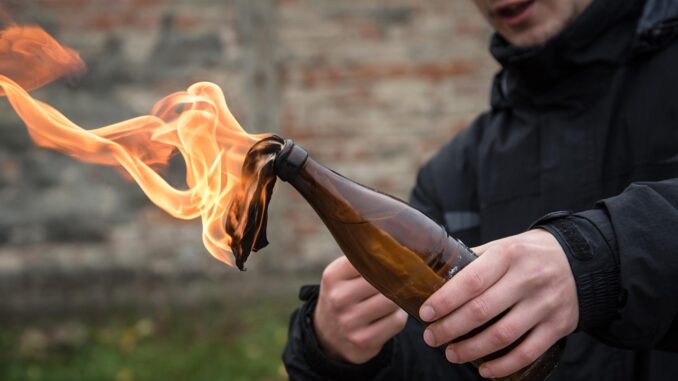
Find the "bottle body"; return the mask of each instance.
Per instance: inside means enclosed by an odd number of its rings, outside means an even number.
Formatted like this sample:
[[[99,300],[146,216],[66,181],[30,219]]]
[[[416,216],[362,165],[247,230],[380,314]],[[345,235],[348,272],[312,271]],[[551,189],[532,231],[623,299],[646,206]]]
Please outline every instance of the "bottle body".
[[[419,309],[425,300],[453,276],[476,258],[475,254],[459,241],[448,235],[445,229],[420,211],[393,197],[371,189],[349,180],[314,161],[299,146],[293,146],[291,156],[281,155],[283,166],[287,158],[292,164],[292,171],[281,170],[279,177],[293,186],[315,210],[329,230],[349,261],[369,283],[419,321]],[[515,374],[499,380],[544,380],[557,363],[563,346],[561,342],[553,347],[533,364]],[[497,357],[512,348],[511,346],[500,352],[487,357]],[[476,331],[467,334],[472,336]]]
[[[315,210],[353,266],[360,272],[363,277],[388,298],[393,300],[412,316],[418,319],[418,310],[425,300],[459,270],[475,259],[475,255],[452,237],[439,225],[419,211],[392,197],[375,191],[348,180],[316,163],[313,159],[308,159],[303,171],[291,183]],[[412,226],[418,226],[414,232]]]

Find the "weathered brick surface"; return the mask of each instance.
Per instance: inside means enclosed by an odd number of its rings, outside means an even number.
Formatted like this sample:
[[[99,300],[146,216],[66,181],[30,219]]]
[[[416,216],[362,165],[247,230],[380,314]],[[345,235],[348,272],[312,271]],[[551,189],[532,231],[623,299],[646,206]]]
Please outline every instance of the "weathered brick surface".
[[[355,180],[406,199],[418,166],[485,108],[490,79],[496,67],[485,49],[490,32],[468,0],[394,1],[232,0],[114,0],[15,0],[1,3],[18,22],[37,22],[56,35],[58,39],[81,52],[88,65],[88,73],[80,79],[55,83],[34,94],[54,105],[75,121],[89,129],[148,112],[157,99],[203,79],[220,84],[236,117],[252,132],[273,132],[293,139],[307,148],[316,159]],[[99,285],[81,299],[110,297],[116,288],[108,274],[117,274],[142,288],[165,279],[245,279],[210,258],[201,245],[199,223],[174,221],[152,207],[135,185],[124,181],[114,170],[87,165],[32,146],[21,124],[5,102],[0,103],[0,275],[3,296],[21,290],[40,290],[69,278],[76,286],[81,278]],[[338,249],[308,205],[286,184],[278,184],[269,221],[271,246],[252,256],[250,271],[269,276],[318,270],[338,254]],[[183,177],[181,163],[176,161],[166,175],[177,183]],[[4,306],[31,302],[19,294]]]

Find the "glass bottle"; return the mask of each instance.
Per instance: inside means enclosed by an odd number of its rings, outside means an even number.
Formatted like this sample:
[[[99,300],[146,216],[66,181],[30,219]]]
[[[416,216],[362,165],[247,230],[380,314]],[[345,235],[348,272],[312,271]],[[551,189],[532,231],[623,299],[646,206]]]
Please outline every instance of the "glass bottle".
[[[329,230],[345,255],[351,263],[369,283],[419,321],[419,309],[423,302],[447,281],[476,258],[475,254],[462,243],[449,235],[444,228],[421,212],[402,201],[359,184],[323,166],[311,158],[304,149],[287,140],[275,161],[275,171],[280,179],[290,183],[315,210]],[[559,341],[531,365],[510,376],[497,379],[508,381],[528,381],[545,379],[558,362],[564,343]],[[509,347],[484,359],[499,357],[513,347]]]

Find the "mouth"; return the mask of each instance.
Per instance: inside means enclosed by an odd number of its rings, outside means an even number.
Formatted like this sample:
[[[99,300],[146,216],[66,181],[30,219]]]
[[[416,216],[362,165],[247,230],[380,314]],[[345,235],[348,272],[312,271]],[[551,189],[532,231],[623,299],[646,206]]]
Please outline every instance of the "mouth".
[[[492,9],[492,12],[509,26],[517,26],[525,21],[533,4],[535,3],[535,0],[510,0],[501,2]]]

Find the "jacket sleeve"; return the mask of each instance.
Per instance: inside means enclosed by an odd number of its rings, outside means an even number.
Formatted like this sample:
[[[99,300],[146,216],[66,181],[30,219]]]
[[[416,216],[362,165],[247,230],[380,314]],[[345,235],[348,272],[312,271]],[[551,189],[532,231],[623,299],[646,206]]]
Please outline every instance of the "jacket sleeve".
[[[319,380],[352,381],[372,380],[379,381],[406,381],[416,379],[421,381],[446,379],[481,380],[473,365],[452,365],[446,361],[442,350],[429,347],[422,341],[423,327],[413,319],[409,319],[404,330],[386,343],[383,349],[377,356],[366,363],[358,365],[340,362],[327,357],[319,346],[313,329],[312,314],[318,295],[319,287],[315,285],[301,287],[300,298],[306,302],[293,313],[290,323],[288,341],[283,353],[283,361],[290,380],[294,381]]]
[[[572,269],[577,287],[580,313],[579,330],[585,330],[612,345],[634,349],[654,349],[678,352],[678,178],[656,182],[634,183],[618,196],[600,201],[594,209],[574,214],[559,212],[544,217],[536,225],[553,233],[564,248]]]
[[[404,330],[386,343],[381,352],[365,364],[357,365],[338,362],[326,357],[317,341],[312,322],[314,309],[318,294],[318,286],[306,286],[299,294],[305,304],[293,313],[290,323],[287,343],[282,357],[290,380],[389,380],[415,380],[422,381],[448,379],[481,380],[476,369],[471,364],[455,365],[447,362],[442,349],[428,347],[423,340],[423,327],[415,320],[410,318]],[[460,134],[425,165],[420,170],[410,200],[412,204],[438,222],[444,224],[443,202],[455,197],[454,192],[444,192],[445,200],[436,190],[441,185],[436,183],[442,178],[455,179],[464,186],[460,188],[467,192],[470,184],[475,184],[474,180],[465,178],[469,175],[468,150],[464,147],[475,146],[471,138],[476,135],[468,132],[470,128]],[[464,205],[464,210],[471,208],[471,205]],[[459,196],[459,200],[467,198]]]

